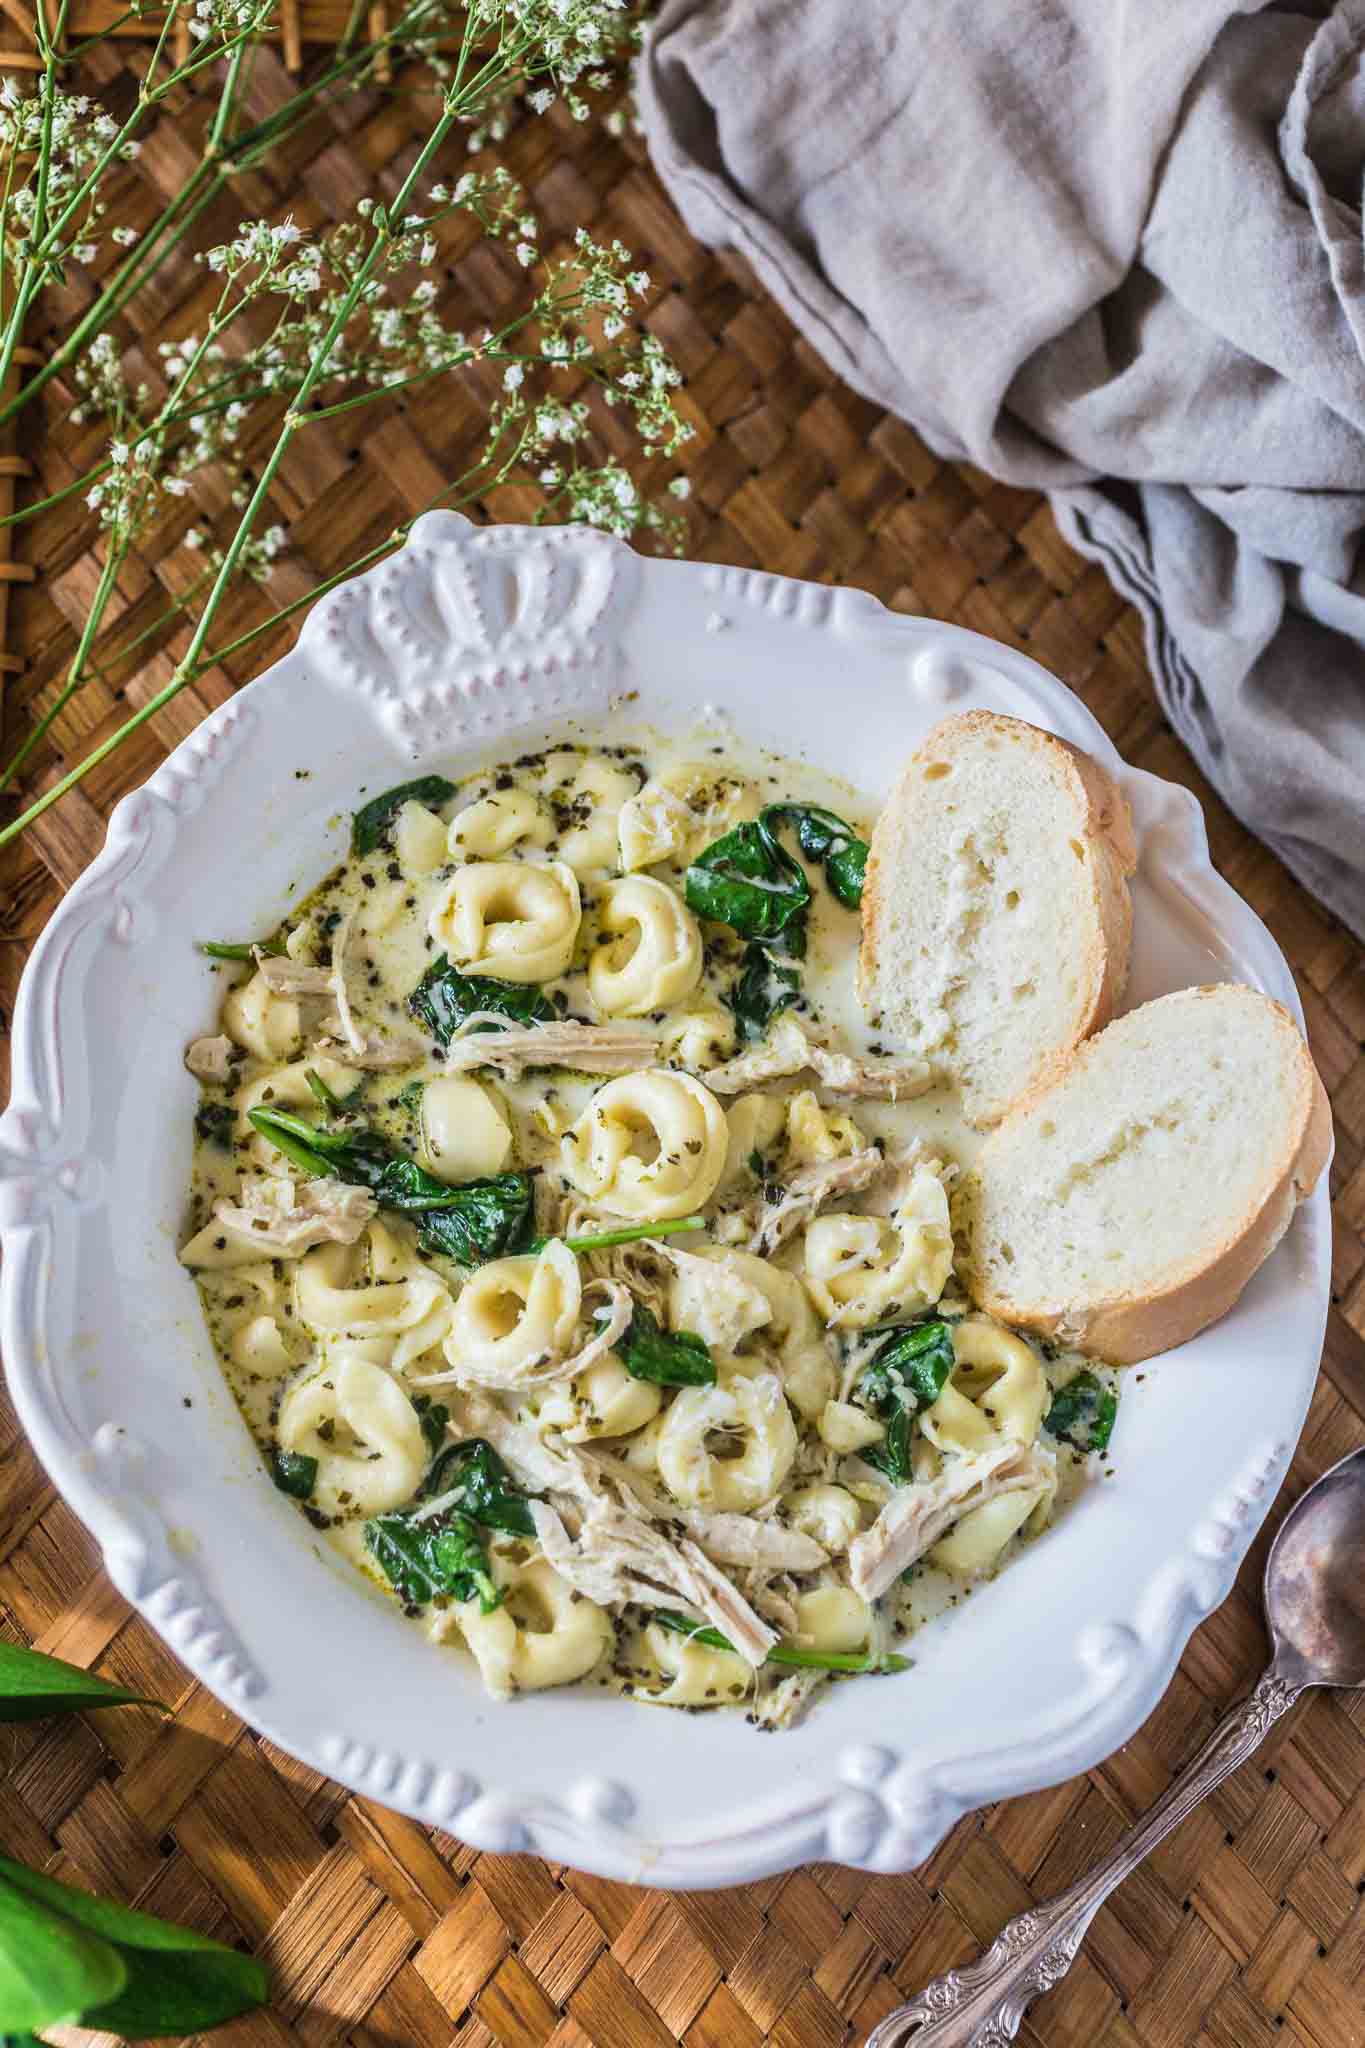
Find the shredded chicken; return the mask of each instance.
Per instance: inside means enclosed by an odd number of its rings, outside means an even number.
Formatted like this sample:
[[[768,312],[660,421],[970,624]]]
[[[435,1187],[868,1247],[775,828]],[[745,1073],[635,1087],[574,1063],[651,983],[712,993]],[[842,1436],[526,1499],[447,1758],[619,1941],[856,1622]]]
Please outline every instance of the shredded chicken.
[[[231,1076],[232,1068],[233,1042],[225,1035],[198,1038],[189,1045],[185,1054],[185,1066],[196,1079],[209,1084],[225,1083]]]
[[[790,1728],[800,1720],[813,1695],[828,1683],[828,1674],[819,1670],[802,1669],[790,1672],[755,1701],[752,1711],[755,1724],[770,1730]]]
[[[609,1074],[630,1073],[652,1063],[659,1052],[656,1040],[643,1034],[612,1031],[570,1021],[522,1027],[506,1027],[506,1020],[489,1013],[475,1012],[465,1019],[445,1054],[449,1071],[464,1071],[483,1066],[493,1067],[506,1076],[530,1067],[563,1067],[582,1072]],[[499,1027],[497,1031],[477,1028],[491,1024]]]
[[[830,1091],[851,1096],[896,1101],[924,1093],[933,1083],[934,1075],[923,1060],[890,1058],[835,1052],[813,1041],[795,1018],[782,1016],[762,1045],[724,1064],[703,1071],[699,1078],[716,1094],[735,1094],[810,1068]]]
[[[632,1497],[615,1498],[611,1480],[568,1447],[558,1450],[527,1425],[508,1418],[495,1402],[471,1397],[465,1418],[471,1434],[483,1435],[524,1484],[555,1497],[531,1506],[544,1554],[572,1587],[604,1606],[633,1601],[650,1608],[677,1602],[726,1634],[738,1652],[757,1668],[779,1638],[690,1537],[675,1539],[647,1520]],[[576,1535],[566,1525],[566,1515],[578,1526]]]
[[[415,1064],[425,1056],[424,1048],[412,1038],[388,1038],[375,1033],[357,1032],[359,1043],[325,1035],[316,1040],[316,1050],[346,1066],[360,1070],[378,1072],[402,1070]]]
[[[223,1199],[214,1204],[213,1219],[225,1229],[258,1243],[264,1252],[291,1259],[322,1243],[354,1244],[378,1209],[375,1200],[366,1190],[324,1178],[298,1182],[278,1175],[250,1181],[243,1187],[239,1206]]]
[[[928,1063],[920,1059],[838,1053],[812,1043],[808,1063],[820,1081],[830,1091],[857,1099],[909,1100],[925,1092],[934,1084],[935,1075]]]
[[[356,913],[354,908],[343,917],[332,937],[332,962],[329,979],[329,988],[335,1000],[343,1038],[352,1055],[363,1055],[367,1048],[367,1039],[358,1027],[352,1011],[346,979],[347,959]]]
[[[951,1460],[934,1480],[896,1490],[871,1528],[853,1540],[848,1554],[853,1589],[870,1602],[878,1597],[968,1512],[1004,1494],[1045,1486],[1051,1479],[1055,1460],[1049,1449],[1006,1440],[983,1452]]]
[[[886,1155],[875,1145],[853,1154],[800,1169],[785,1181],[779,1201],[764,1201],[749,1241],[749,1251],[770,1257],[788,1237],[807,1223],[826,1203],[866,1188],[887,1168]]]
[[[286,955],[267,955],[257,946],[252,952],[259,972],[272,994],[290,998],[327,996],[332,990],[332,970],[299,962]]]
[[[650,1486],[643,1476],[628,1469],[606,1451],[588,1451],[588,1462],[612,1483],[622,1498],[642,1515],[681,1527],[714,1562],[766,1573],[811,1572],[828,1563],[828,1554],[817,1541],[772,1519],[739,1513],[683,1509]]]

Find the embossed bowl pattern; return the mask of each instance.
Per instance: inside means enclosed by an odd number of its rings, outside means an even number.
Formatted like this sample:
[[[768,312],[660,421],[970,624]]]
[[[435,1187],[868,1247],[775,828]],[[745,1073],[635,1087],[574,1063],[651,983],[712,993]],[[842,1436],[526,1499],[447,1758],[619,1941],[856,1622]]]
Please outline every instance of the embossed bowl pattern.
[[[494,1706],[461,1661],[442,1657],[328,1553],[268,1483],[220,1376],[188,1277],[176,1263],[196,1088],[180,1064],[184,1042],[209,1026],[220,990],[192,942],[266,928],[340,856],[355,799],[430,766],[456,771],[581,721],[734,734],[819,762],[876,795],[942,711],[984,705],[1029,718],[1090,749],[1121,777],[1141,848],[1130,1001],[1216,977],[1251,980],[1300,1013],[1289,968],[1260,921],[1211,868],[1199,807],[1188,793],[1125,766],[1081,702],[1030,660],[959,628],[890,613],[868,595],[718,567],[642,561],[614,539],[580,531],[474,527],[454,514],[430,514],[398,555],[317,603],[294,651],[208,718],[112,816],[105,850],[54,914],[29,964],[15,1019],[15,1091],[0,1127],[0,1333],[19,1416],[55,1482],[100,1542],[110,1576],[201,1681],[283,1748],[348,1785],[486,1849],[533,1851],[608,1876],[678,1888],[733,1884],[820,1857],[887,1872],[918,1865],[964,1810],[1089,1768],[1129,1736],[1158,1699],[1194,1626],[1222,1600],[1284,1471],[1313,1387],[1326,1310],[1329,1231],[1324,1183],[1230,1317],[1129,1384],[1114,1445],[1116,1470],[992,1586],[914,1639],[915,1667],[901,1679],[835,1686],[798,1731],[764,1741],[737,1717],[652,1713],[589,1687]]]

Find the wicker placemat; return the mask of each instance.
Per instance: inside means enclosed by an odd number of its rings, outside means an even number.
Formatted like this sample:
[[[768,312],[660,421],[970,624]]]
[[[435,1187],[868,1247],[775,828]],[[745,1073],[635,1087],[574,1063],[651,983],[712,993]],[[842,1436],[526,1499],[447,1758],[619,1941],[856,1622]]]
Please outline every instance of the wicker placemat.
[[[1013,1911],[1068,1881],[1158,1792],[1263,1662],[1258,1584],[1268,1533],[1258,1541],[1231,1601],[1198,1632],[1163,1703],[1131,1744],[1089,1777],[966,1819],[921,1872],[884,1879],[821,1866],[731,1893],[667,1897],[516,1858],[477,1855],[349,1794],[257,1739],[189,1678],[111,1588],[87,1533],[52,1490],[6,1409],[0,1412],[0,1629],[168,1701],[170,1723],[140,1708],[3,1734],[0,1844],[64,1877],[261,1949],[275,1974],[275,2007],[212,2038],[254,2048],[349,2041],[359,2048],[668,2048],[831,2048],[853,2039],[931,1974],[974,1953]],[[634,147],[553,116],[513,133],[503,152],[553,227],[617,232],[643,253],[656,282],[649,320],[685,369],[695,556],[864,586],[895,607],[955,620],[1025,648],[1079,690],[1128,759],[1197,790],[1220,868],[1269,923],[1298,975],[1316,1054],[1337,1109],[1337,1284],[1321,1381],[1278,1515],[1305,1483],[1365,1435],[1365,957],[1210,796],[1159,714],[1146,679],[1137,620],[1064,544],[1039,500],[937,460],[902,426],[844,390],[740,269],[689,240]],[[1270,2043],[1365,2044],[1365,1700],[1322,1695],[1298,1707],[1259,1755],[1175,1836],[1097,1919],[1077,1968],[1026,2024],[1023,2039],[1052,2048],[1267,2048]],[[278,584],[289,598],[423,505],[474,443],[482,392],[443,384],[349,439],[345,419],[302,444],[277,493],[295,548]],[[108,809],[215,702],[282,650],[285,634],[183,697],[0,864],[0,1001],[8,1013],[26,952],[61,893],[98,850]],[[291,209],[307,226],[398,179],[420,116],[358,98],[292,146],[285,174],[241,180],[239,212]],[[6,752],[53,691],[98,566],[62,507],[19,533],[15,557],[42,570],[35,585],[14,584],[10,645],[26,666],[11,684]],[[166,680],[172,656],[157,651],[119,693],[92,683],[58,725],[59,745],[84,750]],[[73,394],[54,381],[21,438],[43,493],[67,481],[83,444],[67,417]],[[129,634],[184,583],[183,517],[165,521],[127,581]],[[126,183],[132,221],[181,178],[192,103],[148,145]],[[451,287],[489,313],[516,282],[483,247],[451,257]],[[167,273],[161,331],[193,325],[196,274],[189,264]],[[290,89],[280,64],[264,60],[254,89],[265,107]],[[104,57],[104,88],[126,89],[121,57]],[[515,518],[529,509],[508,492],[487,511]]]

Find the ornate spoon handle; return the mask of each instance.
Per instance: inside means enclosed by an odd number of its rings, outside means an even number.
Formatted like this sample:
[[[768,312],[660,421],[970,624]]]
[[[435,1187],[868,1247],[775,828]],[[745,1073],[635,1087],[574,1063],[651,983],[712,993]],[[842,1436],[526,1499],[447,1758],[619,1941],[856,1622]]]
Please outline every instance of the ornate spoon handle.
[[[1271,1665],[1251,1695],[1228,1712],[1195,1758],[1098,1866],[1053,1900],[1011,1919],[979,1961],[936,1978],[916,1999],[887,2016],[869,2035],[866,2048],[1003,2048],[1015,2038],[1029,2004],[1065,1976],[1100,1905],[1162,1839],[1178,1825],[1211,1790],[1244,1762],[1305,1688]]]

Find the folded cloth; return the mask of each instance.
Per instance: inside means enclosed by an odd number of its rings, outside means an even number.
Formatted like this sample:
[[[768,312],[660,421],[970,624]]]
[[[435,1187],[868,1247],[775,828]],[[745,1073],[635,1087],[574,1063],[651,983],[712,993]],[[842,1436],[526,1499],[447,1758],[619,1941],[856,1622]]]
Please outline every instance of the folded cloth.
[[[1289,0],[1269,11],[1256,0],[889,0],[664,0],[641,63],[641,108],[653,160],[694,234],[740,250],[814,346],[854,389],[909,421],[939,455],[968,460],[1012,484],[1046,488],[1064,533],[1140,608],[1162,707],[1227,803],[1335,913],[1365,938],[1365,567],[1356,561],[1365,520],[1365,280],[1361,196],[1365,143],[1365,0]]]

